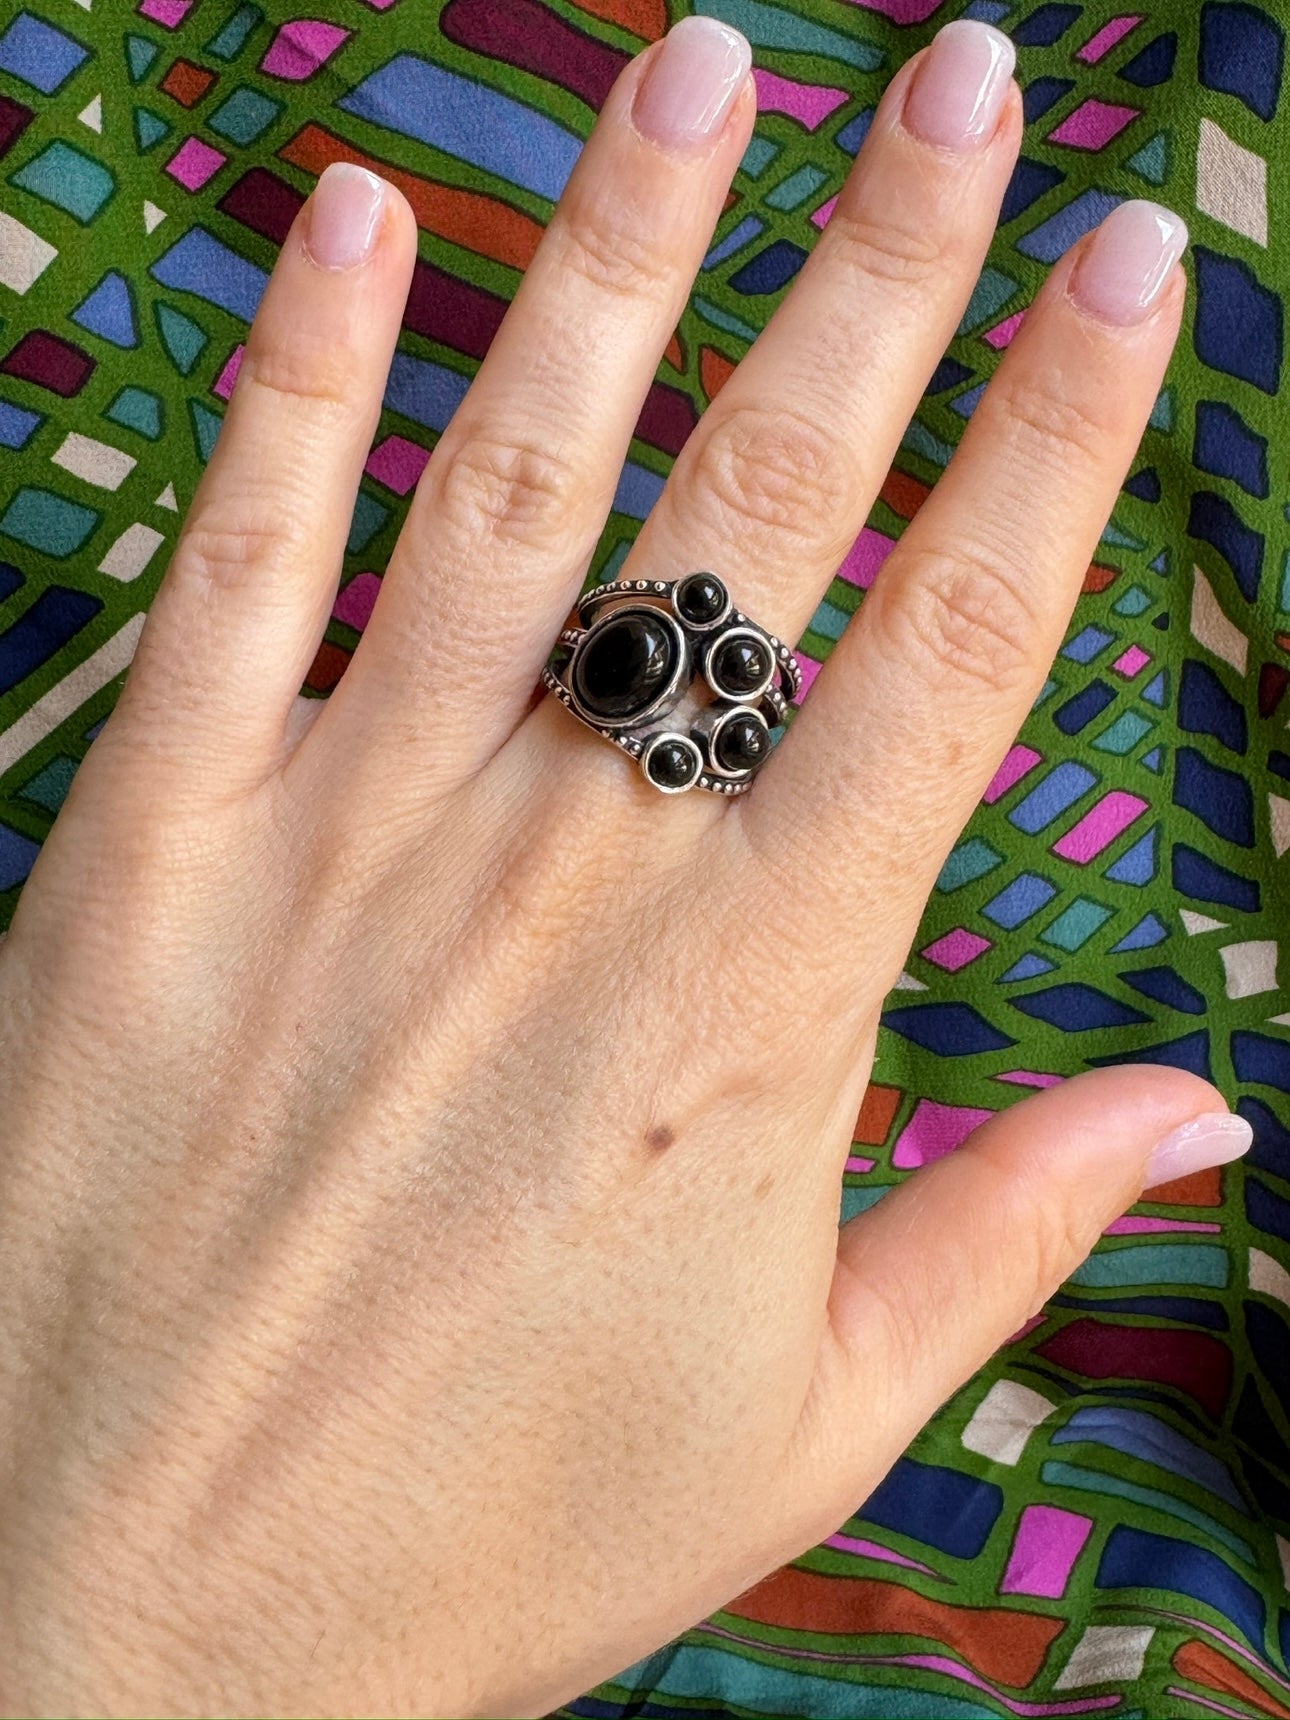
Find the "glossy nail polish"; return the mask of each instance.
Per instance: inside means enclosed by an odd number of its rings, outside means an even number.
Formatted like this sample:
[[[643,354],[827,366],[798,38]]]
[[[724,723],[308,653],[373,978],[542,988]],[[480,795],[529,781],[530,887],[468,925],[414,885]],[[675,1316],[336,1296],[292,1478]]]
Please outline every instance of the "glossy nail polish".
[[[1147,200],[1131,200],[1120,205],[1109,214],[1089,240],[1073,270],[1068,291],[1077,304],[1102,321],[1129,327],[1144,320],[1156,304],[1189,239],[1184,221],[1168,209]]]
[[[1243,1155],[1252,1144],[1253,1130],[1245,1119],[1231,1113],[1213,1113],[1199,1116],[1169,1134],[1155,1148],[1148,1162],[1144,1186],[1148,1188],[1176,1180],[1200,1170],[1227,1163]]]
[[[926,142],[948,150],[970,152],[983,146],[994,134],[1007,95],[1015,62],[1015,50],[1009,38],[992,26],[972,20],[953,20],[940,30],[917,69],[906,96],[902,119],[907,129]]]
[[[310,258],[324,268],[342,270],[355,267],[366,261],[374,250],[385,199],[384,182],[375,175],[352,163],[338,162],[326,167],[311,196],[305,245]]]
[[[680,20],[667,35],[646,70],[633,102],[632,118],[637,130],[651,141],[667,149],[681,149],[701,143],[719,134],[750,71],[751,51],[745,37],[714,19],[694,16]]]

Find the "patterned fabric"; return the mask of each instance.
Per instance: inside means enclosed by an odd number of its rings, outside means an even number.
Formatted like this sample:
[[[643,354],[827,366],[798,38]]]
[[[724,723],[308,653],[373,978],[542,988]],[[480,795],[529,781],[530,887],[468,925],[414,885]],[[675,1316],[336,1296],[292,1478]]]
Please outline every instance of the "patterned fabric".
[[[859,1513],[825,1545],[567,1712],[576,1715],[1290,1715],[1290,1018],[1276,968],[1290,909],[1290,565],[1284,524],[1290,431],[1278,410],[1290,242],[1273,224],[1290,160],[1275,144],[1285,45],[1278,0],[1142,0],[1139,12],[1102,0],[696,0],[753,39],[762,115],[692,301],[649,398],[593,573],[612,578],[686,436],[804,262],[893,69],[952,15],[989,19],[1013,34],[1029,124],[992,257],[870,520],[802,639],[810,678],[943,465],[1050,262],[1123,197],[1154,194],[1189,216],[1195,289],[1178,353],[1050,680],[942,876],[886,1019],[875,1080],[857,1120],[842,1205],[849,1216],[1012,1100],[1087,1066],[1141,1058],[1212,1075],[1256,1128],[1247,1164],[1189,1177],[1117,1223],[1059,1296],[938,1416]],[[315,0],[306,15],[281,0],[18,0],[0,37],[0,925],[115,691],[220,421],[273,254],[320,169],[337,157],[369,163],[405,190],[422,225],[420,262],[350,538],[343,589],[307,686],[322,695],[336,683],[368,617],[413,484],[492,336],[608,86],[628,56],[689,5],[667,0]]]

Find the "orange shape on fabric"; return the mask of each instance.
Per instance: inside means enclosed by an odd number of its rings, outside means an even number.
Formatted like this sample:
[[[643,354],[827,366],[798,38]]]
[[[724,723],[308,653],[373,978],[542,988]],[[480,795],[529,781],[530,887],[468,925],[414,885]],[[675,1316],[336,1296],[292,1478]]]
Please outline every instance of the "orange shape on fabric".
[[[726,1614],[781,1628],[847,1635],[921,1635],[959,1655],[982,1676],[1013,1688],[1026,1686],[1039,1674],[1050,1646],[1064,1628],[1065,1620],[1037,1613],[955,1606],[878,1579],[842,1578],[790,1567],[783,1569],[724,1609]]]
[[[1082,587],[1083,593],[1100,593],[1109,588],[1119,576],[1121,570],[1093,562],[1087,570]]]
[[[529,265],[544,231],[540,223],[503,201],[487,195],[432,183],[362,152],[317,124],[309,123],[279,151],[280,158],[319,176],[332,161],[344,161],[359,165],[390,181],[405,195],[420,227],[468,250],[521,270]]]
[[[734,372],[735,364],[713,348],[702,346],[700,353],[700,379],[705,394],[711,403]]]
[[[930,492],[930,486],[894,467],[889,470],[880,492],[880,497],[898,516],[906,520],[912,519]]]
[[[879,1146],[885,1143],[904,1093],[898,1088],[870,1084],[863,1097],[852,1138],[856,1143]]]
[[[586,13],[606,21],[618,24],[632,33],[649,41],[656,40],[666,32],[668,21],[666,0],[573,0],[573,4]]]
[[[1154,1188],[1142,1198],[1150,1203],[1202,1207],[1216,1207],[1222,1203],[1222,1167],[1210,1167]]]
[[[1290,1709],[1278,1701],[1251,1677],[1208,1643],[1194,1640],[1181,1645],[1172,1658],[1172,1665],[1181,1676],[1210,1689],[1234,1696],[1256,1708],[1259,1713],[1274,1716],[1278,1720],[1290,1720]]]
[[[679,373],[683,374],[685,367],[684,349],[679,332],[673,334],[664,354],[665,360]]]
[[[199,102],[216,81],[216,74],[183,58],[175,60],[159,87],[186,108],[191,108]]]

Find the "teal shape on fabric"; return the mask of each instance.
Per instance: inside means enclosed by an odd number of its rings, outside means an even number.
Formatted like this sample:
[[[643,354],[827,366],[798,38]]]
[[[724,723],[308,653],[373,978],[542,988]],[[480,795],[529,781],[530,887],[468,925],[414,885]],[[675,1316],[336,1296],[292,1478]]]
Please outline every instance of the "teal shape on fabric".
[[[1098,750],[1120,755],[1128,754],[1155,726],[1146,718],[1134,711],[1125,711],[1112,724],[1092,741],[1092,745]]]
[[[841,1198],[840,1222],[845,1223],[862,1212],[871,1209],[893,1185],[844,1185]]]
[[[1152,600],[1142,588],[1135,584],[1122,594],[1112,607],[1117,614],[1134,617],[1144,612],[1150,605]]]
[[[136,107],[133,114],[135,135],[140,153],[145,153],[170,132],[172,128],[168,123],[150,110],[142,107]]]
[[[1104,907],[1086,898],[1076,898],[1041,934],[1042,941],[1072,953],[1082,947],[1112,915],[1113,910]]]
[[[875,71],[885,62],[886,55],[872,43],[851,38],[813,22],[793,10],[765,3],[761,0],[695,0],[693,11],[698,15],[716,18],[740,31],[754,46],[802,53],[817,54],[864,71]]]
[[[138,83],[145,77],[158,52],[158,46],[147,38],[127,33],[124,42],[127,66],[131,82]]]
[[[916,420],[910,422],[901,443],[902,448],[907,448],[921,455],[926,459],[942,468],[948,464],[953,451],[950,445],[937,439]]]
[[[1254,1552],[1247,1542],[1211,1516],[1175,1496],[1103,1472],[1055,1461],[1046,1461],[1041,1468],[1041,1479],[1048,1484],[1124,1498],[1201,1529],[1206,1537],[1216,1540],[1252,1566],[1257,1564]]]
[[[0,521],[0,532],[34,549],[58,559],[66,559],[82,547],[102,517],[98,511],[72,502],[52,492],[32,487],[24,487],[14,496]]]
[[[117,185],[113,174],[95,159],[57,138],[11,177],[11,182],[44,201],[69,213],[84,225],[92,221],[112,195]]]
[[[60,754],[48,763],[24,785],[21,791],[21,795],[54,815],[59,811],[68,792],[77,767],[77,761]]]
[[[1101,543],[1112,547],[1123,548],[1136,552],[1141,552],[1147,547],[1145,541],[1127,532],[1112,519],[1107,524],[1100,539]]]
[[[240,54],[250,35],[263,19],[263,14],[258,6],[251,4],[242,4],[204,47],[208,55],[225,60],[232,60]]]
[[[1163,185],[1169,174],[1169,146],[1167,134],[1160,133],[1129,157],[1125,164],[1127,168],[1154,186]]]
[[[361,554],[389,519],[389,509],[361,490],[356,501],[346,548],[346,554]]]
[[[982,839],[974,837],[959,844],[948,857],[937,880],[936,888],[944,893],[949,893],[987,874],[1001,863],[1003,857]]]
[[[1154,913],[1148,913],[1120,942],[1113,946],[1111,953],[1116,954],[1155,946],[1167,940],[1169,934],[1167,929]]]
[[[155,307],[155,315],[162,342],[176,367],[185,376],[189,374],[209,339],[204,330],[187,316],[163,302],[158,302]]]
[[[211,411],[198,401],[189,400],[189,409],[197,452],[203,464],[209,461],[222,426],[223,421],[221,416]]]
[[[283,111],[284,104],[248,87],[242,87],[232,92],[209,117],[206,122],[211,130],[241,145],[247,145],[260,136]]]
[[[741,165],[741,171],[751,178],[758,178],[781,152],[780,146],[767,138],[754,135],[745,152]]]
[[[785,179],[764,198],[766,205],[787,212],[796,208],[827,182],[828,175],[808,163]]]
[[[151,440],[158,440],[162,434],[164,426],[163,404],[159,397],[146,390],[133,386],[128,386],[120,391],[105,411],[104,416],[116,424],[133,430]]]
[[[856,1690],[843,1664],[832,1677],[733,1655],[720,1648],[682,1640],[631,1668],[611,1682],[610,1689],[648,1690],[654,1703],[659,1693],[692,1699],[695,1692],[720,1691],[722,1705],[734,1705],[748,1714],[810,1715],[813,1720],[851,1720],[857,1713]],[[902,1681],[891,1686],[866,1683],[862,1691],[865,1720],[927,1720],[933,1709],[938,1720],[996,1720],[999,1709],[938,1691],[934,1698]],[[743,1621],[734,1618],[731,1625],[737,1630]],[[900,1665],[888,1670],[899,1678]]]
[[[87,297],[71,314],[72,321],[120,348],[133,348],[139,345],[139,336],[131,287],[125,277],[115,271],[109,271]]]
[[[696,298],[692,301],[693,309],[702,319],[742,340],[753,342],[756,338],[756,332],[740,319],[701,298]]]
[[[1148,1245],[1134,1245],[1100,1250],[1092,1255],[1072,1275],[1069,1282],[1088,1288],[1102,1288],[1155,1285],[1203,1285],[1215,1288],[1225,1288],[1229,1281],[1229,1263],[1226,1247],[1219,1245],[1156,1242]]]
[[[958,331],[960,335],[970,334],[995,318],[997,314],[1018,290],[1018,283],[992,266],[986,266],[981,272]]]
[[[835,641],[840,638],[850,619],[849,614],[825,599],[820,603],[810,624],[810,630],[823,637]]]
[[[1283,564],[1280,590],[1278,600],[1278,608],[1283,612],[1290,612],[1290,550],[1287,550]]]
[[[1175,420],[1175,410],[1172,390],[1166,386],[1158,396],[1149,419],[1151,427],[1169,432],[1173,431]]]

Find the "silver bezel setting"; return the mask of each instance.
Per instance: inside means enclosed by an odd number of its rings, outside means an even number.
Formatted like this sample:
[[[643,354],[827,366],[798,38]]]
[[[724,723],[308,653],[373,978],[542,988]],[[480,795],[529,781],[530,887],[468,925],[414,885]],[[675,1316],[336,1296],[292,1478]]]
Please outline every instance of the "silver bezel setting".
[[[640,752],[640,764],[651,786],[660,792],[672,794],[688,792],[697,786],[706,767],[702,752],[692,737],[677,731],[662,730],[650,736]],[[650,776],[648,767],[651,754],[663,742],[680,743],[692,753],[696,762],[695,772],[689,781],[680,785],[671,785],[660,783]]]
[[[770,750],[770,727],[761,711],[742,703],[733,703],[720,711],[711,724],[706,736],[709,759],[707,767],[710,772],[721,778],[740,781],[748,779],[760,768],[760,764],[737,770],[730,770],[723,766],[718,758],[717,743],[720,732],[735,716],[752,716],[766,731],[768,743],[767,756]]]
[[[731,701],[741,706],[757,704],[765,695],[776,675],[776,654],[767,637],[758,628],[745,624],[726,628],[703,647],[703,673],[708,685],[717,697]],[[745,637],[758,645],[767,660],[767,670],[761,682],[754,688],[746,692],[729,690],[719,684],[712,673],[713,656],[730,640],[738,637]]]
[[[701,569],[674,581],[670,597],[673,610],[682,625],[696,632],[707,633],[724,625],[730,620],[733,612],[733,599],[724,581],[708,570]],[[701,576],[712,579],[720,586],[725,595],[725,603],[719,614],[710,621],[697,622],[684,615],[679,608],[677,594],[680,588],[689,579]]]
[[[692,674],[692,648],[683,626],[675,615],[660,605],[647,603],[633,604],[627,603],[610,608],[602,619],[606,626],[630,613],[644,614],[663,623],[670,631],[677,646],[672,675],[648,705],[623,717],[610,717],[590,709],[579,697],[576,685],[576,670],[581,655],[595,638],[601,618],[597,617],[581,636],[566,667],[568,690],[579,713],[594,726],[601,729],[620,730],[635,728],[666,713],[678,700]]]

